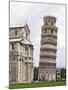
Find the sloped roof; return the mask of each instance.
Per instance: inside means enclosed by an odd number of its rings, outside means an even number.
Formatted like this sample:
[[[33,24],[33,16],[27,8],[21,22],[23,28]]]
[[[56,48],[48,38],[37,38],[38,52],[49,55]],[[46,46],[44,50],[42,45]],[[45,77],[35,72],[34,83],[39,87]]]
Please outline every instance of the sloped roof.
[[[9,27],[10,31],[12,29],[22,28],[25,28],[26,31],[28,29],[30,31],[28,24],[24,24],[26,25],[21,25],[11,26]]]
[[[23,38],[18,38],[14,39],[10,39],[9,42],[21,42],[23,44],[27,44],[32,45],[31,41],[28,40]]]
[[[23,39],[21,38],[18,38],[14,39],[10,39],[9,42],[21,41]]]

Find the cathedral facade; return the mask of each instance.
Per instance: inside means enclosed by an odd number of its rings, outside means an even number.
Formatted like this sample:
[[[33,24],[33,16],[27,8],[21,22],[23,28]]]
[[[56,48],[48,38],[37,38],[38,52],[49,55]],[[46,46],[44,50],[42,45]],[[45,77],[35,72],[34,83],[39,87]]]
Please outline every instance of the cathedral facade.
[[[27,24],[23,26],[19,26],[11,27],[9,29],[9,83],[29,83],[33,82],[33,46],[30,40],[30,30]]]
[[[45,81],[49,81],[54,80],[55,82],[56,78],[56,59],[57,45],[57,30],[58,30],[55,24],[56,24],[56,18],[52,16],[48,16],[44,17],[44,25],[42,26],[41,35],[41,40],[40,55],[39,70],[39,80]]]

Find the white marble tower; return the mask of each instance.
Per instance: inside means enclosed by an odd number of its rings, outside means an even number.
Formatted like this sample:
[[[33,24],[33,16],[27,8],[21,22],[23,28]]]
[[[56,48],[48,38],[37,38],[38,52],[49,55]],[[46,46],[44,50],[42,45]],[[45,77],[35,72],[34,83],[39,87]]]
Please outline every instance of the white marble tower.
[[[57,44],[57,28],[55,24],[56,24],[56,18],[52,16],[48,16],[44,17],[44,25],[42,26],[41,35],[41,41],[40,56],[39,71],[39,80],[45,81],[56,80],[56,58]]]

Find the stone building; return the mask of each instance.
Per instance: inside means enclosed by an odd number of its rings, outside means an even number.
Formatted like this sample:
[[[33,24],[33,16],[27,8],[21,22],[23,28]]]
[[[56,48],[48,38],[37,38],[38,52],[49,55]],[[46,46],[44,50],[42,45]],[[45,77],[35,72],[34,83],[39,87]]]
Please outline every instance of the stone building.
[[[27,24],[23,26],[19,26],[11,27],[9,29],[9,83],[31,83],[33,80],[33,45],[31,44],[30,37],[30,30]]]
[[[54,80],[55,82],[56,78],[56,58],[57,44],[57,28],[55,24],[56,24],[56,18],[52,16],[47,16],[45,17],[44,18],[44,25],[42,26],[41,35],[41,43],[40,52],[40,56],[39,71],[39,80],[46,81]]]

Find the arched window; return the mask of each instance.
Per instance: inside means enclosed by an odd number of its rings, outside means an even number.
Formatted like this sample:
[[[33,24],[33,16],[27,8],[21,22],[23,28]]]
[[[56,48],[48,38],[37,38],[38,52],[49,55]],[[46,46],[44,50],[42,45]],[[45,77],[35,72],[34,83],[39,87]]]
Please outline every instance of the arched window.
[[[15,30],[15,35],[17,35],[17,30]]]
[[[47,33],[47,30],[45,30],[45,33]]]
[[[27,51],[27,45],[25,48],[25,51]]]
[[[53,22],[51,22],[51,25],[53,25]]]
[[[53,30],[51,30],[51,34],[53,34]]]
[[[12,49],[14,49],[14,43],[12,43]]]
[[[48,22],[46,20],[46,25],[48,25]]]
[[[26,32],[26,38],[28,38],[28,34]]]

